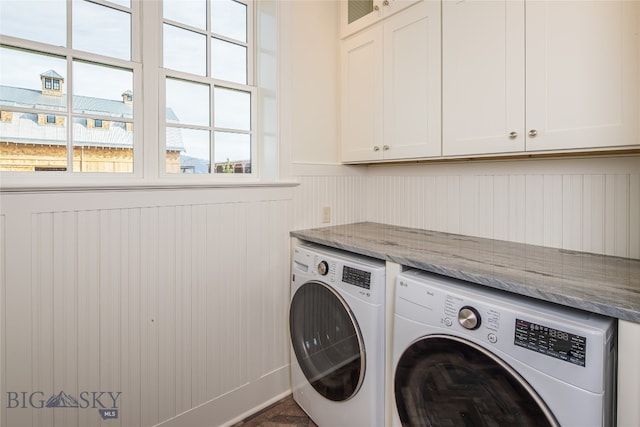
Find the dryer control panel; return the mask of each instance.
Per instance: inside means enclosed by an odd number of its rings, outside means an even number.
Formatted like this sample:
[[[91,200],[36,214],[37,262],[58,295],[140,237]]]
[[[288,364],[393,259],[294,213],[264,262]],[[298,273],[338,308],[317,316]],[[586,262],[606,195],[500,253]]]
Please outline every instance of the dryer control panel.
[[[371,285],[371,271],[366,271],[346,265],[343,268],[342,277],[342,281],[346,283],[366,289],[370,289]]]
[[[584,367],[586,358],[586,337],[517,318],[515,321],[515,331],[514,344],[521,347]]]

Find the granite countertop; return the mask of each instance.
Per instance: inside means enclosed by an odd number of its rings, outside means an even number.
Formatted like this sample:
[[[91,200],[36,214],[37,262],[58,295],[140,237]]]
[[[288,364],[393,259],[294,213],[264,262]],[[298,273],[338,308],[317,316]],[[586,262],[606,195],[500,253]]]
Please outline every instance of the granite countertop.
[[[365,255],[515,293],[625,320],[640,323],[640,260],[606,256],[504,241],[368,222],[358,223],[305,230],[291,231],[291,236],[304,240]]]

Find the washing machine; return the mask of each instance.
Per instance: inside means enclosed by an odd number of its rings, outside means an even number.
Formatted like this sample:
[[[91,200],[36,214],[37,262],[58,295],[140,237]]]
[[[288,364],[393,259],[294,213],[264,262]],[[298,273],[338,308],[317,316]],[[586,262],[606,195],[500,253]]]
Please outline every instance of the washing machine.
[[[385,343],[384,337],[385,265],[382,261],[300,241],[294,248],[292,263],[292,281],[289,320],[291,343],[291,375],[293,398],[319,427],[372,427],[384,425],[384,365]]]
[[[420,271],[407,271],[399,274],[396,281],[393,336],[394,396],[394,423],[403,426],[518,426],[609,427],[614,425],[616,339],[616,325],[613,319],[496,290]]]

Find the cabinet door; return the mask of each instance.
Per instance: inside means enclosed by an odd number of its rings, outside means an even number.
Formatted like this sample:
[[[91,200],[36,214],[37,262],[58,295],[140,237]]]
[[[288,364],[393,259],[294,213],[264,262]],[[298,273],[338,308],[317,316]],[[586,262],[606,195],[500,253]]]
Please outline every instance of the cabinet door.
[[[443,0],[443,41],[443,155],[463,155],[516,152],[524,149],[524,3],[520,1],[471,1]]]
[[[606,1],[527,1],[526,18],[526,40],[527,64],[526,68],[527,132],[534,130],[536,137],[527,136],[526,151],[601,147],[639,144],[638,125],[640,114],[638,107],[640,70],[638,66],[640,1],[610,0]]]
[[[384,27],[384,159],[396,159],[441,156],[441,110],[440,7],[440,1],[426,0],[388,19]]]
[[[382,43],[383,31],[382,26],[374,26],[351,38],[343,41],[341,55],[342,77],[342,138],[341,142],[342,162],[352,162],[376,160],[382,159],[382,152],[383,124],[382,120],[383,106],[383,47]]]

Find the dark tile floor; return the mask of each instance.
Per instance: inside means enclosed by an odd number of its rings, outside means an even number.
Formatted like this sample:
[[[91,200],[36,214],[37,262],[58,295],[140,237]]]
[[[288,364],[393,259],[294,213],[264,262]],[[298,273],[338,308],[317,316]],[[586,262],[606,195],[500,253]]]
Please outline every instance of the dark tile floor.
[[[234,425],[233,427],[318,427],[303,411],[296,403],[291,395],[281,400],[244,420]]]

